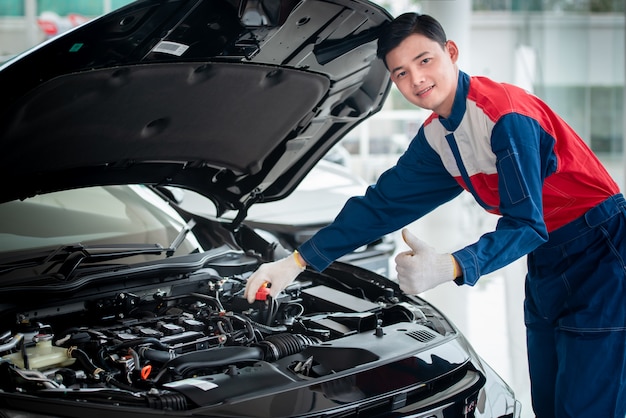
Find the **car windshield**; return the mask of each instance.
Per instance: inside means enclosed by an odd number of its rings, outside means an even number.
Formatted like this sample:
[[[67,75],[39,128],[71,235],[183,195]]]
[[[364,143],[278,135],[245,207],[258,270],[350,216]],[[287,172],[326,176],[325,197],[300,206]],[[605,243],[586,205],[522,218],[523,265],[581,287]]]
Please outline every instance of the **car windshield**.
[[[184,220],[149,189],[143,186],[104,186],[62,191],[33,197],[24,200],[8,202],[0,205],[0,252],[4,254],[11,252],[50,248],[78,243],[85,245],[126,244],[157,244],[165,248],[169,247],[186,224]],[[188,253],[200,247],[189,235],[179,250]]]

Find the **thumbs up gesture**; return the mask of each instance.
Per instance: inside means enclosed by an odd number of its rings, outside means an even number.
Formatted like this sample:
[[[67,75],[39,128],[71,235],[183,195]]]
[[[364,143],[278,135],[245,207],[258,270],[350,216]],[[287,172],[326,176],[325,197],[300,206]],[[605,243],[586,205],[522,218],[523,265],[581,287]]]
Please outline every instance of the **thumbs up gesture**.
[[[454,280],[456,271],[456,262],[451,254],[439,254],[431,247],[413,235],[406,227],[402,232],[403,239],[410,248],[410,250],[398,254],[395,259],[399,284],[402,291],[408,294],[418,294],[435,287],[445,282]]]

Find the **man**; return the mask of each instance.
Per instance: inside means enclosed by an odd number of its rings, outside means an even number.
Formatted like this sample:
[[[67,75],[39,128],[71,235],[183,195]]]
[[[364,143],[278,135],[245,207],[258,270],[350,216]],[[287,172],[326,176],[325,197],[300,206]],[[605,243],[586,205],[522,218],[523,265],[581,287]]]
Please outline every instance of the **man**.
[[[528,274],[526,280],[525,316],[533,409],[538,417],[626,417],[626,215],[626,203],[615,182],[577,134],[541,100],[519,88],[480,77],[471,77],[457,68],[458,48],[445,34],[439,23],[427,15],[408,13],[397,17],[383,32],[378,41],[378,57],[384,61],[397,88],[410,103],[433,111],[394,168],[387,170],[363,196],[350,198],[333,223],[320,231],[289,257],[263,265],[249,278],[245,294],[251,303],[258,288],[268,281],[272,297],[286,287],[308,265],[319,272],[343,254],[410,223],[458,195],[463,190],[469,191],[484,209],[500,216],[495,230],[482,236],[477,242],[451,254],[439,254],[405,229],[402,235],[412,250],[396,256],[399,285],[405,293],[417,294],[452,280],[459,284],[475,285],[480,276],[494,271],[528,254]]]

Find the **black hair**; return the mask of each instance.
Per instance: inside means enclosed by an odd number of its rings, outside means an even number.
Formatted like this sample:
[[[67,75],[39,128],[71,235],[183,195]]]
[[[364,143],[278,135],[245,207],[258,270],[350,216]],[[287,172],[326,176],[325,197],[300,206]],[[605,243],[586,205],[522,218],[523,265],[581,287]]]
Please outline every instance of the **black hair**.
[[[444,47],[447,41],[447,37],[443,28],[439,22],[431,16],[423,14],[409,12],[400,15],[387,25],[384,28],[379,36],[377,50],[377,57],[382,60],[387,66],[386,59],[386,55],[408,37],[413,34],[420,34],[436,42]]]

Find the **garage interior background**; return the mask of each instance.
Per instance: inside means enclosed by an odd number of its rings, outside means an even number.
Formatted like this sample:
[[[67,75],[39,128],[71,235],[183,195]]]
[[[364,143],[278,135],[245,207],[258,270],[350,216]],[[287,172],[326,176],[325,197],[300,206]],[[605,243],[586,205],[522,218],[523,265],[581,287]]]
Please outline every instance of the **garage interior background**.
[[[626,185],[625,126],[625,4],[623,0],[375,0],[395,16],[405,11],[415,11],[430,14],[441,21],[450,39],[456,40],[461,52],[459,67],[471,75],[485,75],[499,81],[517,84],[536,94],[559,112],[581,135],[600,157],[622,189]],[[522,306],[524,291],[525,259],[482,278],[474,288],[444,285],[423,295],[454,321],[476,349],[512,387],[523,405],[522,417],[531,417]],[[426,112],[411,107],[394,88],[382,112],[363,123],[342,142],[341,150],[346,157],[343,161],[353,171],[371,183],[385,169],[394,164],[426,116]],[[44,12],[53,12],[60,31],[71,27],[73,13],[89,19],[126,4],[131,0],[1,0],[0,5],[0,62],[44,40],[46,35],[36,20]],[[470,196],[464,194],[409,227],[415,234],[441,251],[453,251],[475,241],[481,234],[494,228],[497,217],[483,213]],[[398,232],[396,236],[398,252],[407,249]],[[392,258],[389,271],[395,272]]]

